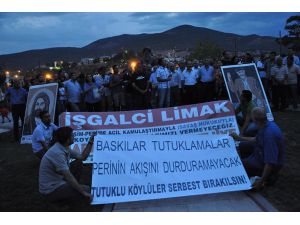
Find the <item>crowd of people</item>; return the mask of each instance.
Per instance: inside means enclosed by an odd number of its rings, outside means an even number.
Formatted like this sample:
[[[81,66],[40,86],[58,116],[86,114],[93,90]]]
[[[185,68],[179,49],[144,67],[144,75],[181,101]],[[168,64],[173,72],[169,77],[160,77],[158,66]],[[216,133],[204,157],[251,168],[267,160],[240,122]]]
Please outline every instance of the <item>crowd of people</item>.
[[[51,81],[59,84],[56,115],[66,111],[75,112],[101,112],[135,110],[154,108],[170,107],[205,102],[222,99],[228,99],[227,93],[220,69],[221,65],[231,65],[255,62],[266,94],[273,106],[273,110],[284,110],[290,103],[296,109],[298,105],[300,66],[299,58],[290,49],[286,57],[277,56],[274,51],[267,56],[262,54],[256,61],[249,53],[241,58],[236,57],[232,58],[228,52],[224,52],[222,59],[218,60],[205,59],[202,64],[189,62],[172,64],[166,64],[162,58],[154,60],[151,65],[138,61],[133,67],[119,68],[117,64],[109,68],[102,66],[93,74],[86,74],[72,72],[68,73],[61,72]],[[69,147],[73,142],[72,128],[66,127],[59,128],[52,122],[48,111],[41,111],[39,115],[41,122],[34,130],[32,138],[32,146],[34,154],[41,160],[40,173],[40,192],[52,201],[73,197],[91,200],[88,187],[79,185],[77,178],[83,160],[87,158],[93,144],[94,134],[90,139],[86,148],[81,154],[72,153]],[[240,144],[241,152],[247,152],[243,162],[249,176],[257,175],[261,177],[254,185],[258,190],[265,183],[272,184],[276,178],[284,160],[284,145],[283,136],[278,126],[273,122],[267,121],[265,109],[254,106],[252,99],[252,92],[248,90],[243,90],[240,99],[240,103],[236,110],[237,120],[241,128],[241,135],[231,134],[234,139],[247,142],[247,144]],[[23,88],[20,81],[15,80],[12,86],[3,92],[5,99],[9,98],[14,122],[14,130],[15,140],[19,139],[19,118],[23,123],[28,87],[33,84],[42,84],[46,81],[40,76],[28,82],[23,82]],[[70,172],[69,160],[71,156],[76,159],[73,163],[77,169],[74,173]]]

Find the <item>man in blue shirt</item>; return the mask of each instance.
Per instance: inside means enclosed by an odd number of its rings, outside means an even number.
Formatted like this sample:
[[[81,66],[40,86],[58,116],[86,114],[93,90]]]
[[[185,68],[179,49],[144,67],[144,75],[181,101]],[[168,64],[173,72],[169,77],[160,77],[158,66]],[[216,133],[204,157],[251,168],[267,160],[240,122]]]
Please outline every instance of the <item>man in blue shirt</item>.
[[[19,141],[20,136],[19,129],[19,119],[21,119],[22,123],[22,128],[23,128],[26,105],[27,95],[28,94],[26,90],[20,86],[20,81],[18,80],[14,80],[13,83],[13,87],[8,88],[5,94],[5,99],[6,97],[9,101],[11,105],[11,109],[13,120],[14,139],[15,141]]]
[[[50,114],[46,111],[41,111],[39,115],[41,120],[41,122],[35,129],[32,135],[32,149],[34,154],[40,159],[42,159],[42,158],[49,148],[53,139],[53,132],[57,130],[58,128],[55,124],[51,123],[51,119]]]
[[[214,99],[215,94],[214,91],[215,90],[214,85],[215,85],[214,68],[210,65],[210,61],[207,59],[206,59],[203,66],[200,67],[199,72],[200,79],[199,96],[199,102],[206,102],[213,101]]]
[[[259,129],[256,137],[243,137],[233,133],[231,135],[234,139],[241,142],[239,146],[239,151],[241,155],[242,161],[246,171],[249,177],[256,176],[261,177],[254,182],[253,188],[257,190],[261,189],[265,185],[270,185],[274,183],[278,178],[278,174],[284,163],[285,157],[285,146],[284,142],[283,135],[279,127],[273,122],[268,121],[264,108],[256,107],[252,110],[252,119]]]
[[[81,87],[78,81],[77,80],[78,76],[76,74],[72,73],[71,75],[71,79],[65,82],[64,85],[66,93],[69,109],[71,112],[79,112],[80,110],[79,104],[80,105],[83,92]]]

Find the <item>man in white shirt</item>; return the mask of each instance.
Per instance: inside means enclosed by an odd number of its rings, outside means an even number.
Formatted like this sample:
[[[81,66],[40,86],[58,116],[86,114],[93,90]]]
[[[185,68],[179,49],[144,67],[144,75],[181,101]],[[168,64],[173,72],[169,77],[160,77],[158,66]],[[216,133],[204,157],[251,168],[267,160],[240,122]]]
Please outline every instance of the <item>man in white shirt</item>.
[[[288,73],[287,69],[283,64],[281,56],[276,59],[276,64],[271,70],[271,75],[273,82],[272,96],[273,104],[273,109],[271,110],[275,111],[279,109],[279,103],[280,105],[280,110],[284,110],[287,107],[286,102],[287,82],[288,77]]]
[[[197,103],[197,92],[196,87],[198,76],[198,72],[197,70],[193,70],[191,65],[189,63],[187,66],[187,69],[183,72],[184,76],[184,84],[185,102],[187,104],[193,104]]]
[[[159,58],[158,63],[159,66],[156,71],[156,75],[158,83],[158,106],[159,108],[168,107],[170,106],[170,85],[169,81],[171,80],[171,75],[168,70],[164,65],[163,59]]]
[[[53,132],[57,130],[58,128],[55,124],[51,123],[51,119],[50,114],[46,111],[41,111],[39,117],[40,115],[41,122],[35,129],[32,136],[32,149],[34,154],[40,159],[42,159],[42,158],[49,148],[51,143],[53,139]]]
[[[299,57],[295,55],[293,49],[289,48],[288,51],[287,55],[288,56],[284,57],[283,62],[284,65],[287,65],[287,57],[293,57],[293,63],[299,66],[300,66],[300,61]]]
[[[286,66],[288,74],[288,78],[287,81],[289,89],[290,96],[289,100],[290,99],[293,105],[293,109],[297,109],[298,107],[298,95],[297,91],[298,87],[298,77],[300,74],[300,67],[294,63],[293,57],[291,56],[290,55],[287,59],[287,64]]]
[[[213,101],[214,99],[214,88],[215,84],[214,69],[210,64],[210,60],[206,59],[203,66],[201,66],[199,70],[200,82],[200,86],[199,101],[202,102],[206,102]]]
[[[150,85],[151,89],[151,106],[153,109],[158,107],[158,97],[157,99],[158,95],[158,83],[156,75],[157,66],[154,66],[153,65],[152,70],[149,80]]]
[[[94,76],[95,81],[97,85],[103,87],[101,90],[101,110],[107,112],[107,111],[109,112],[113,110],[113,103],[111,89],[110,90],[111,73],[107,71],[105,67],[100,67],[98,70],[98,74]]]
[[[179,106],[181,101],[180,99],[181,79],[181,73],[180,75],[176,69],[175,71],[175,66],[173,65],[170,66],[171,79],[170,83],[171,93],[171,107],[175,106]]]

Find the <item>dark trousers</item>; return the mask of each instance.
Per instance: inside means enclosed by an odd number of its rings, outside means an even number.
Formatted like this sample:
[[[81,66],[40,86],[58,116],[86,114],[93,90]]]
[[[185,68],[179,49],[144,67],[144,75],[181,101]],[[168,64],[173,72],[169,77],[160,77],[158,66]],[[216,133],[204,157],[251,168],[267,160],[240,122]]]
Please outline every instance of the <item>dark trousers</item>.
[[[68,201],[72,202],[74,201],[78,202],[79,201],[87,201],[87,199],[85,199],[83,195],[76,190],[67,183],[66,183],[56,189],[52,192],[46,195],[45,196],[47,200],[51,202]],[[82,173],[83,165],[81,160],[76,160],[70,163],[70,170],[73,175],[77,181],[79,181]],[[81,185],[84,190],[89,193],[90,193],[90,187],[85,185]]]
[[[13,119],[13,126],[14,138],[17,142],[18,141],[20,137],[19,124],[19,119],[21,119],[22,123],[22,130],[23,128],[24,120],[26,105],[24,104],[15,104],[11,106],[12,117]]]
[[[265,93],[268,100],[270,100],[269,86],[269,82],[267,78],[261,78],[261,80]]]
[[[255,176],[262,176],[263,170],[263,168],[259,168],[254,166],[250,163],[249,164],[248,158],[254,152],[255,144],[246,141],[242,141],[239,145],[238,150],[240,154],[241,159],[246,172],[249,178]],[[267,179],[266,180],[266,185],[273,185],[276,181],[278,178],[279,172],[281,168],[282,167],[276,166],[275,165],[272,169],[271,173]]]
[[[278,109],[280,105],[280,109],[285,109],[287,106],[286,101],[287,85],[278,84],[273,86],[273,104],[275,109]]]
[[[35,156],[36,156],[41,160],[47,151],[44,149],[41,150],[37,152],[33,154],[35,154]]]
[[[183,88],[185,88],[185,104],[196,104],[197,102],[197,91],[196,93],[197,88],[196,85],[187,85]]]
[[[215,83],[214,81],[212,82],[201,82],[199,86],[198,97],[198,102],[200,102],[200,103],[213,101],[215,96]]]
[[[86,103],[86,110],[89,112],[100,112],[101,110],[101,105],[100,100],[99,102],[93,103]]]
[[[180,94],[180,90],[178,86],[173,86],[175,87],[171,87],[171,96],[170,105],[171,107],[175,106],[179,106],[181,101],[180,96],[181,98]]]
[[[69,112],[80,112],[80,105],[79,107],[80,103],[74,103],[68,102],[67,106],[69,107],[67,107]]]
[[[137,94],[137,93],[133,95],[133,97],[134,109],[137,110],[147,109],[149,105],[149,100],[148,93],[142,94]]]

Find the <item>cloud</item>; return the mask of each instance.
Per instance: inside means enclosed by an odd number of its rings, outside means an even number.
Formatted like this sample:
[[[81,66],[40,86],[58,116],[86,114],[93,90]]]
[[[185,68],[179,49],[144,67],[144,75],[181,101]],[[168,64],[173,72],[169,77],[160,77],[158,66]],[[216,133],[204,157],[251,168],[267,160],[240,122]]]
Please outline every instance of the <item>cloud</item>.
[[[164,31],[183,24],[189,24],[194,26],[205,27],[225,32],[235,33],[243,35],[255,34],[276,36],[280,30],[284,30],[285,21],[288,17],[298,13],[218,13],[214,12],[208,13],[175,13],[171,12],[161,13],[150,13],[144,13],[0,13],[0,29],[1,33],[0,46],[0,54],[10,53],[15,52],[38,48],[61,47],[82,47],[101,38],[124,34],[155,33]]]

